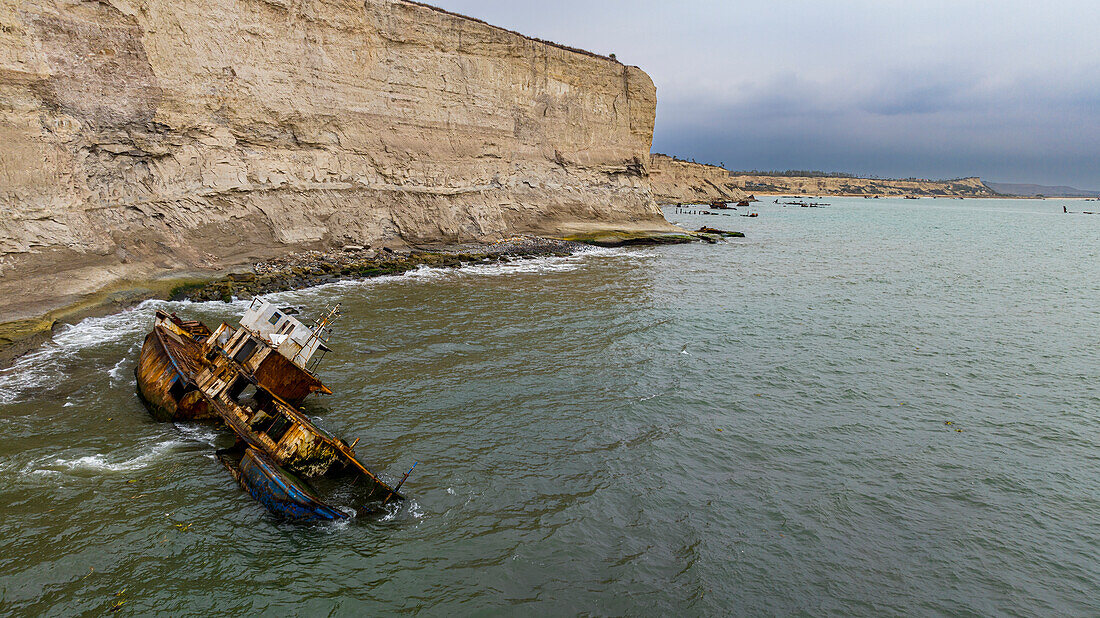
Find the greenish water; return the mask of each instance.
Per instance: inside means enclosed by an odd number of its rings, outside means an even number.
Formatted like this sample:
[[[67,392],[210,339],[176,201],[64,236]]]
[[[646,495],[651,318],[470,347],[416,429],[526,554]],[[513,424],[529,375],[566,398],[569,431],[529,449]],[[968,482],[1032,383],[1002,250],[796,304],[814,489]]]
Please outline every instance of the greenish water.
[[[390,480],[420,461],[406,487],[412,499],[397,510],[335,526],[302,528],[276,522],[238,487],[212,455],[218,436],[211,428],[154,423],[134,394],[133,362],[158,306],[215,324],[241,313],[245,304],[148,303],[133,311],[82,322],[0,377],[0,609],[4,614],[95,615],[124,600],[120,614],[367,615],[381,613],[624,614],[1095,615],[1100,613],[1100,380],[1100,216],[1061,215],[1061,202],[830,200],[832,208],[805,209],[759,204],[759,219],[668,214],[675,222],[743,230],[749,238],[721,244],[599,251],[502,267],[470,267],[279,294],[315,313],[338,301],[345,307],[335,348],[319,372],[336,394],[312,401],[308,413],[358,445],[362,458]],[[1071,211],[1094,205],[1068,201]]]

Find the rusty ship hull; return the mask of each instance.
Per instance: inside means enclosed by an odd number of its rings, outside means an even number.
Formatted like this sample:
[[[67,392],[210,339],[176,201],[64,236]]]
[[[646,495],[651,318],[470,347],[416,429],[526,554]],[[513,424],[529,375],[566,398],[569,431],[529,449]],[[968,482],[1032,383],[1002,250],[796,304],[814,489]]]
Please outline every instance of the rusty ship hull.
[[[332,520],[331,513],[340,511],[317,500],[316,508],[287,508],[288,496],[313,496],[311,488],[292,479],[354,475],[360,497],[365,500],[403,500],[403,495],[373,474],[355,455],[351,445],[316,426],[294,403],[314,392],[331,393],[312,373],[278,350],[260,334],[245,327],[235,329],[224,323],[214,332],[201,322],[189,321],[158,311],[153,329],[146,338],[135,371],[139,395],[157,420],[184,422],[212,420],[219,421],[234,434],[240,448],[254,453],[247,460],[248,475],[234,474],[244,487],[274,514],[296,520],[309,519],[312,512],[320,520]]]
[[[229,454],[218,453],[223,462],[244,489],[271,512],[287,520],[300,522],[337,521],[348,519],[348,514],[325,503],[315,495],[308,483],[289,474],[263,453],[252,448],[247,448],[238,461]]]
[[[192,360],[201,352],[201,345],[196,341],[166,335],[162,329],[155,328],[147,336],[143,344],[135,371],[138,392],[153,416],[161,421],[198,421],[216,419],[216,415],[193,385],[193,378],[197,370]]]

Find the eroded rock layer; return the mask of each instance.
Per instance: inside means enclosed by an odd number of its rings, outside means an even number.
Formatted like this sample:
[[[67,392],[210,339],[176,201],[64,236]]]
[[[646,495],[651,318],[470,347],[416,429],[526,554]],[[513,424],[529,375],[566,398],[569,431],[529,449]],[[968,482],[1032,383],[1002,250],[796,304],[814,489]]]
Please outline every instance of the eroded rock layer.
[[[0,320],[35,315],[122,280],[224,268],[301,249],[346,245],[395,245],[486,240],[518,232],[563,234],[601,227],[666,229],[646,179],[656,102],[655,86],[645,72],[610,59],[538,41],[416,3],[399,0],[99,0],[0,0]]]
[[[719,166],[694,163],[655,153],[651,156],[650,175],[651,185],[655,199],[661,204],[706,204],[718,201],[735,202],[748,199],[749,195],[733,182],[729,171]]]
[[[736,186],[757,194],[769,194],[859,196],[872,196],[895,197],[903,196],[950,197],[991,197],[996,195],[977,177],[941,181],[917,179],[878,179],[842,177],[778,176],[755,175],[735,175],[730,179]]]

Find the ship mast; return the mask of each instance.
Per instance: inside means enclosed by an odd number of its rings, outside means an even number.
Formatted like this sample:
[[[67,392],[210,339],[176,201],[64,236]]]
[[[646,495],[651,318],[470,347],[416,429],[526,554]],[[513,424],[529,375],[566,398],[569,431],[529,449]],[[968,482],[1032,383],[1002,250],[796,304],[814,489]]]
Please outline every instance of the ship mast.
[[[340,304],[335,305],[326,316],[316,321],[310,335],[303,344],[301,348],[292,359],[292,363],[297,364],[298,357],[305,351],[308,350],[310,345],[315,338],[325,344],[326,340],[322,335],[324,329],[330,326],[334,321],[340,317]]]

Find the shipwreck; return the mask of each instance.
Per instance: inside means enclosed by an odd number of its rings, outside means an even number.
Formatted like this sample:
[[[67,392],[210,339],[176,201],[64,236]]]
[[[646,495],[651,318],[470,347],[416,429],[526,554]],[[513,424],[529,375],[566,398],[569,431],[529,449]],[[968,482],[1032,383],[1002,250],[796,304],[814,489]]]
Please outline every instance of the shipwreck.
[[[146,336],[135,371],[138,391],[153,416],[161,421],[211,421],[223,424],[237,439],[234,447],[217,453],[243,488],[275,515],[295,521],[335,521],[349,518],[349,513],[324,501],[314,485],[338,480],[357,485],[356,497],[362,504],[405,499],[399,491],[406,478],[392,488],[368,469],[352,451],[359,440],[349,444],[318,427],[298,407],[304,398],[314,393],[332,393],[313,372],[328,349],[327,340],[339,306],[309,327],[294,317],[291,309],[283,309],[256,297],[235,328],[224,322],[214,331],[202,323],[157,310],[153,330]]]

